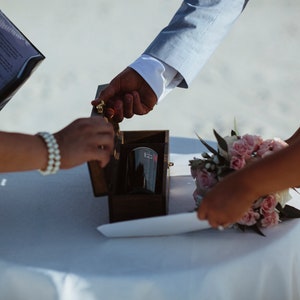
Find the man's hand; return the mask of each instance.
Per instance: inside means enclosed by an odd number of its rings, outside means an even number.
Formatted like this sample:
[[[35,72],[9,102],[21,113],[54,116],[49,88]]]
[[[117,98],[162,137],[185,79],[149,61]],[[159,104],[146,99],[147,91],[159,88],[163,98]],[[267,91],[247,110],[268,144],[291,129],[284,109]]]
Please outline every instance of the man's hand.
[[[92,105],[97,106],[102,99],[105,103],[105,115],[109,118],[113,118],[114,121],[121,122],[125,118],[130,118],[134,115],[144,115],[151,111],[157,102],[157,98],[153,90],[143,78],[134,70],[128,67],[113,79],[107,87],[100,93],[99,98],[92,101]]]

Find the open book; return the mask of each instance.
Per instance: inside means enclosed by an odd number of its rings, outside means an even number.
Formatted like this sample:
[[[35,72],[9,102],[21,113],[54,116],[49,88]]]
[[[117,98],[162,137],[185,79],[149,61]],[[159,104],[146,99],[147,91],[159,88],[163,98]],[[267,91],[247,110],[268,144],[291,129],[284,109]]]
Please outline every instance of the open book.
[[[4,14],[1,10],[0,13],[0,111],[21,86],[30,76],[32,72],[45,57],[18,29]]]

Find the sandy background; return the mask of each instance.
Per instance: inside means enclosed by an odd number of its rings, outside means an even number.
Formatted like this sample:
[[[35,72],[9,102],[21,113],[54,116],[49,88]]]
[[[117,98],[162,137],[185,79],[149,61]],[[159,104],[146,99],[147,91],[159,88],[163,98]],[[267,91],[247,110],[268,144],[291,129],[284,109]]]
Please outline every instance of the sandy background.
[[[97,85],[108,82],[137,57],[138,57],[157,34],[169,21],[182,1],[142,0],[121,1],[103,0],[50,0],[1,0],[1,9],[45,55],[46,59],[8,105],[1,111],[0,130],[29,132],[34,133],[41,130],[57,131],[78,117],[89,116],[91,109],[90,102],[94,97]],[[300,2],[290,0],[251,0],[243,14],[188,90],[178,88],[168,95],[149,115],[124,121],[121,125],[122,130],[156,129],[169,129],[172,136],[187,137],[195,137],[194,130],[204,138],[213,139],[212,128],[225,135],[232,129],[234,117],[237,121],[240,133],[255,133],[267,138],[276,136],[286,138],[299,127],[300,54]]]

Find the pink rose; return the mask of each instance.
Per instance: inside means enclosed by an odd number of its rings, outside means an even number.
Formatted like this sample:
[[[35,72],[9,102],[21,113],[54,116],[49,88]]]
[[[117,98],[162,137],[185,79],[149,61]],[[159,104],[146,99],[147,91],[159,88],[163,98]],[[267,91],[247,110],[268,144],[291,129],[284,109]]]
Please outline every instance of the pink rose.
[[[277,151],[283,149],[289,145],[284,141],[278,138],[274,138],[273,141],[273,151]]]
[[[279,216],[277,212],[275,211],[273,211],[273,212],[269,214],[264,216],[264,217],[261,221],[261,226],[264,227],[268,227],[276,225],[279,223]]]
[[[274,210],[277,204],[277,201],[275,195],[271,194],[267,196],[263,199],[263,200],[260,207],[260,210],[263,215],[267,215],[272,213]]]
[[[283,141],[279,139],[275,138],[276,139],[270,139],[263,141],[263,142],[259,147],[258,151],[257,152],[259,156],[264,157],[267,155],[271,154],[276,151],[280,150],[288,146],[288,144]]]
[[[232,145],[229,151],[230,151],[229,153],[233,156],[239,156],[247,158],[245,159],[249,158],[248,152],[248,148],[246,142],[242,139],[238,139],[240,140],[235,141]]]
[[[258,155],[262,157],[266,156],[266,155],[270,154],[270,153],[272,150],[273,141],[272,139],[268,139],[268,140],[263,141],[259,147],[258,151],[257,152]]]
[[[196,183],[198,191],[201,190],[207,190],[209,189],[217,183],[217,178],[216,180],[215,174],[209,172],[205,169],[201,170],[199,170],[196,177]]]
[[[237,223],[238,223],[242,225],[251,226],[255,224],[260,217],[260,214],[257,212],[253,211],[253,209],[248,210],[243,216]]]
[[[250,157],[254,151],[255,153],[258,150],[259,146],[263,141],[263,139],[259,136],[255,135],[251,135],[247,134],[245,135],[243,135],[241,139],[244,141],[247,147],[247,153]]]
[[[238,170],[244,167],[246,163],[245,159],[242,157],[236,156],[232,156],[230,162],[230,168],[236,170]]]

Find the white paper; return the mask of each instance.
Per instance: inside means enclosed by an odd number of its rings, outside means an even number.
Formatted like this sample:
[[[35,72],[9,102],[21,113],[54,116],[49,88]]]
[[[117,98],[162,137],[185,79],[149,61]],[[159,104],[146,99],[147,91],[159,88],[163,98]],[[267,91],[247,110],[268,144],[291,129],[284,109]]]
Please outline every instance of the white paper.
[[[125,221],[107,224],[102,225],[97,228],[102,234],[108,237],[131,237],[154,236],[173,235],[191,232],[205,229],[210,228],[209,222],[199,220],[195,212],[190,212],[188,213],[183,213],[171,215],[156,217]]]

